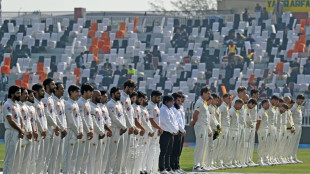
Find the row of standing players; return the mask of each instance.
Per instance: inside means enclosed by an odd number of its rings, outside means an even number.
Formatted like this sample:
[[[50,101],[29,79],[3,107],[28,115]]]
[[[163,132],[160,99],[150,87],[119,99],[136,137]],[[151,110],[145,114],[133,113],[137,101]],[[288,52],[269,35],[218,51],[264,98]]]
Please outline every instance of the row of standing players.
[[[118,87],[113,87],[110,91],[111,98],[108,102],[108,91],[97,91],[88,83],[81,84],[81,88],[72,84],[68,89],[69,98],[66,102],[63,98],[65,91],[64,85],[60,82],[55,83],[54,79],[48,78],[41,84],[32,85],[32,90],[13,85],[8,90],[8,99],[3,106],[5,129],[5,156],[3,170],[5,174],[16,173],[60,173],[62,163],[62,173],[101,173],[127,173],[131,174],[144,173],[157,173],[159,168],[161,173],[184,173],[178,164],[183,145],[185,132],[185,113],[182,105],[186,96],[181,92],[175,93],[171,96],[163,96],[163,106],[159,109],[158,105],[161,100],[162,93],[157,90],[152,91],[150,102],[145,93],[139,91],[135,93],[136,83],[130,79],[125,82],[123,91]]]
[[[295,101],[289,97],[280,98],[276,96],[272,96],[270,100],[266,99],[261,101],[261,109],[258,110],[258,101],[259,91],[256,89],[251,90],[251,98],[248,96],[246,87],[240,86],[237,90],[238,95],[232,100],[231,94],[225,94],[222,99],[216,94],[211,94],[209,89],[205,87],[201,89],[201,96],[197,101],[195,105],[193,117],[190,124],[195,129],[196,143],[194,155],[194,163],[193,172],[205,172],[218,169],[235,168],[242,168],[256,166],[265,166],[292,163],[302,163],[297,157],[297,152],[302,130],[302,105],[305,99],[305,95],[299,94]],[[253,162],[253,155],[255,139],[255,134],[258,134],[258,159],[257,164]]]

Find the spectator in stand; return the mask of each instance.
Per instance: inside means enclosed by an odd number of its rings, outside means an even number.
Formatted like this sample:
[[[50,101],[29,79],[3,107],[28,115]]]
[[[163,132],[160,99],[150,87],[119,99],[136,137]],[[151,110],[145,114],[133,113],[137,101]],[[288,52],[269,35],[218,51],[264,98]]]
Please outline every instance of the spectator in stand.
[[[284,6],[283,2],[280,1],[282,0],[277,0],[277,3],[274,8],[273,14],[275,14],[276,18],[276,22],[277,24],[281,24],[282,22],[282,15],[284,11]]]
[[[236,43],[237,47],[241,47],[244,46],[244,42],[246,39],[247,38],[243,35],[239,33],[237,33],[237,38],[236,39],[237,45]]]
[[[100,82],[98,88],[98,90],[101,90],[99,91],[104,90],[103,84],[104,83]]]
[[[114,76],[117,75],[121,75],[121,70],[120,72],[119,67],[120,66],[116,65],[116,70],[114,72]]]
[[[110,62],[109,63],[109,59],[106,59],[106,61],[103,66],[106,68],[104,69],[110,69],[108,68],[112,69],[112,66]]]
[[[99,70],[99,75],[102,75],[104,77],[106,73],[105,67],[103,66],[102,65],[100,72]]]
[[[171,41],[171,46],[174,47],[175,47],[176,43],[177,40],[181,37],[181,33],[180,28],[177,28],[175,33]]]
[[[84,57],[84,52],[81,52],[80,55],[75,58],[75,62],[78,69],[79,68],[85,69],[84,63],[84,59],[83,55]]]
[[[200,92],[201,88],[200,89],[199,83],[195,83],[195,85],[193,89],[192,88],[191,93],[195,93],[195,98],[198,98],[200,96]]]
[[[266,99],[268,96],[266,85],[264,82],[259,89],[260,98],[262,99]]]
[[[249,41],[251,45],[255,42],[255,39],[252,38],[252,34],[250,33],[246,39],[245,41]]]
[[[243,17],[243,21],[251,22],[250,21],[251,18],[247,8],[246,7],[242,16]]]
[[[214,83],[211,83],[211,87],[210,88],[211,92],[216,93],[216,91],[217,93],[216,88]]]
[[[3,44],[0,44],[0,64],[1,64],[4,58],[5,48],[4,49]]]
[[[292,82],[296,83],[297,81],[297,77],[299,73],[300,65],[297,61],[297,58],[295,58],[294,61],[293,60],[290,64],[291,72],[289,80],[288,78],[288,83],[291,82]]]
[[[262,8],[259,3],[257,3],[255,8],[255,12],[261,12],[262,10]]]
[[[127,74],[133,76],[131,75],[136,75],[136,70],[131,66],[133,65],[129,65],[129,68]]]
[[[261,16],[262,20],[266,20],[269,19],[269,15],[266,9],[266,7],[264,7],[261,13]]]
[[[126,77],[128,72],[127,67],[126,69],[126,65],[123,65],[122,68],[121,72],[121,76]]]
[[[113,72],[112,68],[107,68],[105,75],[107,77],[113,77]]]
[[[285,93],[291,93],[290,90],[290,89],[287,84],[284,84],[283,87],[284,87],[283,90],[283,97]]]
[[[231,42],[230,40],[230,44],[228,45],[227,52],[229,57],[229,61],[233,61],[233,57],[238,53],[237,47],[232,40]]]
[[[247,53],[246,57],[244,57],[245,62],[247,63],[247,68],[252,60],[253,62],[254,60],[254,53],[252,49],[248,49],[248,53]]]
[[[253,85],[250,83],[248,83],[248,85],[247,90],[249,94],[253,88],[254,89]]]
[[[151,52],[149,50],[148,52],[147,50],[146,55],[143,59],[144,59],[144,69],[146,70],[150,70],[151,68],[152,62],[152,58],[153,56]]]
[[[273,93],[276,93],[281,94],[281,90],[278,86],[276,82],[275,84],[275,88],[273,89]]]
[[[153,57],[157,57],[159,62],[161,62],[162,61],[161,54],[159,50],[154,50],[153,53]]]
[[[176,43],[176,48],[185,48],[188,42],[188,34],[185,29],[181,34],[181,35],[182,36],[177,39],[175,45]]]
[[[5,91],[6,90],[6,86],[8,83],[8,78],[9,77],[5,76],[5,74],[1,74],[0,85],[0,90]]]
[[[308,58],[306,63],[303,67],[303,74],[308,75],[310,74],[310,59]]]

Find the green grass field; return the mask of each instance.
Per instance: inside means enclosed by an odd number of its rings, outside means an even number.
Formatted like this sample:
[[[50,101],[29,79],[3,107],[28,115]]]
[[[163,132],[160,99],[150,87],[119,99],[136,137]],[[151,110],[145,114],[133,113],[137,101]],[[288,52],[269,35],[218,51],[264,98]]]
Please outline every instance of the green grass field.
[[[219,170],[218,172],[246,173],[310,173],[310,149],[299,149],[298,152],[298,156],[300,160],[304,162],[303,164],[277,165],[279,166],[258,167],[253,167],[241,169],[239,169]],[[192,147],[185,147],[183,150],[181,158],[181,168],[187,171],[191,171],[193,166],[194,148]],[[0,144],[0,168],[3,168],[3,162],[5,153],[4,144]],[[255,162],[257,158],[257,153],[255,148],[254,159]]]

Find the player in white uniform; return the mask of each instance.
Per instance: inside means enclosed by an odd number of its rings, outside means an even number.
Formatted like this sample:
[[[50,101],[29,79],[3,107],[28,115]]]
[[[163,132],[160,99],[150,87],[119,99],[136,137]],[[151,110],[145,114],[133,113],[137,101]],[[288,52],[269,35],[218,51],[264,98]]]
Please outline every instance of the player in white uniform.
[[[209,170],[204,169],[203,162],[203,154],[204,156],[206,150],[204,147],[208,144],[208,140],[213,134],[212,130],[210,126],[210,115],[206,101],[207,101],[211,94],[209,88],[204,86],[201,90],[201,95],[197,101],[196,102],[193,116],[193,120],[190,123],[191,126],[194,126],[196,139],[196,143],[194,155],[194,163],[193,172],[198,172],[207,171]]]
[[[45,90],[45,95],[42,101],[44,105],[44,110],[48,125],[48,133],[46,138],[44,142],[45,142],[44,146],[46,155],[45,158],[45,166],[44,171],[48,171],[52,173],[55,173],[55,162],[57,158],[59,146],[59,141],[54,141],[55,139],[59,139],[60,133],[60,131],[62,131],[58,125],[59,119],[60,118],[56,116],[55,110],[55,106],[52,94],[55,92],[55,83],[53,79],[49,78],[48,78],[43,81],[43,85]]]
[[[231,104],[231,99],[232,101],[231,95],[227,93],[223,95],[223,101],[220,107],[219,108],[221,116],[221,123],[222,131],[219,138],[221,139],[220,142],[218,149],[219,149],[218,164],[218,168],[224,168],[224,164],[228,163],[225,157],[226,153],[230,153],[226,150],[228,149],[227,144],[228,146],[228,138],[230,126],[230,117],[228,113],[229,109],[229,105]]]
[[[227,162],[225,165],[226,168],[235,168],[237,167],[236,163],[237,155],[238,137],[239,133],[238,134],[239,128],[239,112],[241,108],[243,108],[244,103],[243,102],[241,99],[238,99],[234,101],[234,103],[228,113],[230,120],[230,128],[228,138],[228,143],[227,147],[231,150],[227,151],[226,156]]]
[[[20,100],[21,92],[20,87],[14,85],[9,88],[8,96],[8,100],[4,103],[3,109],[4,119],[5,130],[6,128],[5,135],[5,157],[3,165],[3,173],[5,173],[9,174],[13,173],[13,165],[15,168],[14,161],[19,159],[15,159],[16,154],[19,144],[20,139],[22,139],[24,135],[24,131],[23,122],[21,114],[19,105],[16,102]]]
[[[26,103],[28,107],[29,115],[32,128],[33,132],[33,136],[32,151],[29,168],[28,168],[27,172],[30,173],[36,173],[36,161],[38,152],[37,151],[38,147],[37,149],[38,144],[39,144],[37,140],[38,140],[38,128],[36,122],[36,110],[34,106],[34,91],[29,89],[28,90],[28,100]]]
[[[108,110],[106,105],[108,100],[108,91],[106,90],[102,90],[101,93],[101,103],[98,104],[100,107],[102,111],[102,115],[104,120],[105,120],[106,124],[111,131],[112,131],[111,124],[111,120],[109,116]],[[109,173],[105,170],[107,169],[107,165],[109,156],[109,149],[111,137],[107,136],[105,136],[102,141],[102,144],[105,145],[104,155],[103,156],[101,170],[102,172]],[[112,134],[113,136],[113,131]]]
[[[136,128],[134,123],[134,119],[131,110],[131,102],[129,94],[130,95],[134,91],[136,87],[136,83],[133,80],[129,79],[124,84],[124,89],[121,94],[121,103],[123,107],[123,111],[126,122],[126,126],[128,130],[128,134],[124,134],[124,150],[122,163],[122,167],[121,169],[123,173],[127,173],[127,163],[134,163],[133,158],[129,158],[128,155],[134,153],[135,145],[136,147],[135,141],[134,141],[137,134],[138,134],[138,130]]]
[[[44,142],[46,137],[48,133],[47,121],[44,110],[45,109],[44,106],[43,102],[41,101],[44,97],[45,91],[43,85],[39,84],[36,84],[32,86],[32,90],[34,91],[35,97],[34,101],[34,105],[36,109],[36,121],[38,128],[39,136],[37,140],[37,141],[39,144],[35,147],[39,148],[35,150],[39,153],[37,154],[36,171],[38,173],[42,173],[44,169],[45,163],[44,159],[46,154],[44,149],[45,144]]]
[[[55,146],[52,153],[57,153],[57,158],[53,164],[56,167],[52,167],[50,168],[55,168],[54,170],[55,172],[53,173],[60,173],[61,170],[60,169],[61,162],[63,162],[63,153],[67,153],[68,152],[64,151],[64,144],[65,138],[67,134],[67,124],[65,112],[65,100],[63,99],[62,98],[64,94],[65,88],[64,90],[64,85],[60,82],[58,82],[54,85],[56,85],[55,91],[53,97],[55,108],[56,117],[58,117],[57,122],[60,128],[61,132],[60,136],[57,136],[55,139]]]
[[[276,114],[277,122],[276,120],[277,134],[278,132],[277,139],[277,145],[276,143],[277,149],[275,157],[278,164],[282,164],[282,159],[281,161],[282,153],[283,145],[281,141],[283,141],[285,132],[283,129],[286,129],[286,122],[282,122],[285,120],[286,120],[286,111],[288,110],[288,106],[285,104],[284,103],[283,99],[279,99],[278,109],[277,110]]]
[[[78,104],[81,117],[83,125],[83,134],[85,135],[79,142],[78,154],[79,158],[77,159],[76,168],[77,172],[80,173],[86,173],[87,169],[87,164],[89,160],[89,154],[90,142],[93,137],[94,130],[93,129],[93,120],[91,116],[91,109],[90,104],[88,100],[92,97],[92,93],[94,89],[91,85],[87,83],[83,83],[81,87],[81,94],[82,96],[78,99],[77,104]]]
[[[78,151],[79,141],[82,139],[83,135],[83,128],[82,119],[80,114],[79,107],[76,101],[78,100],[80,93],[80,89],[79,87],[75,85],[71,85],[68,89],[69,97],[68,101],[65,104],[65,113],[67,120],[67,131],[68,133],[65,139],[64,149],[63,172],[65,174],[72,173],[76,173],[76,168],[75,168],[78,156]]]
[[[266,149],[267,151],[268,162],[271,164],[277,164],[275,160],[275,151],[277,150],[276,143],[276,138],[277,130],[275,126],[276,118],[276,114],[275,116],[277,109],[276,105],[277,106],[279,102],[279,98],[278,97],[274,95],[271,99],[270,102],[270,106],[268,110],[268,129],[267,143],[266,141],[267,145],[268,148]]]
[[[261,102],[262,107],[258,113],[258,118],[256,127],[256,131],[258,135],[258,164],[261,166],[268,166],[269,164],[267,156],[267,145],[268,127],[268,110],[270,105],[268,99],[267,101],[266,99]]]
[[[110,149],[110,155],[108,165],[108,173],[112,172],[115,173],[119,173],[121,170],[121,166],[124,147],[123,148],[124,142],[124,135],[127,131],[126,122],[123,111],[123,108],[120,102],[121,94],[120,88],[118,87],[112,87],[110,91],[111,99],[107,104],[108,111],[112,122],[112,128],[113,134],[111,138]]]
[[[159,118],[160,112],[160,108],[159,110],[158,105],[161,100],[162,93],[161,92],[157,90],[153,90],[151,94],[151,99],[149,102],[147,107],[146,107],[150,115],[150,121],[152,126],[155,133],[150,142],[150,145],[148,153],[148,161],[147,163],[153,166],[152,169],[152,170],[154,173],[158,171],[159,155],[160,151],[159,142],[159,137],[162,135],[163,131],[161,127],[160,116]]]
[[[33,141],[32,138],[32,129],[31,120],[31,115],[28,109],[26,102],[28,99],[28,91],[26,88],[22,87],[21,88],[21,93],[20,102],[17,103],[19,103],[22,116],[24,125],[25,135],[22,140],[20,145],[21,151],[19,158],[18,156],[19,162],[19,170],[18,168],[19,173],[27,173],[28,168],[29,169],[31,158]]]
[[[292,111],[292,115],[295,128],[295,132],[292,136],[292,146],[289,148],[293,150],[292,151],[291,156],[292,156],[292,160],[298,163],[302,163],[302,161],[298,160],[297,155],[298,146],[299,144],[302,132],[302,109],[301,105],[302,105],[305,99],[305,96],[301,94],[297,96],[296,101],[291,110]]]

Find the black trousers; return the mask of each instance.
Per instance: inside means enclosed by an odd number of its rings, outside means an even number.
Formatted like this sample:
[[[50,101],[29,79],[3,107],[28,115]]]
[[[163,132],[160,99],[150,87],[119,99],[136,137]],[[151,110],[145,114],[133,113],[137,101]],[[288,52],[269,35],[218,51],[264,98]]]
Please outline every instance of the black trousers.
[[[180,169],[180,165],[179,163],[181,154],[183,147],[184,140],[184,136],[182,136],[179,134],[180,135],[175,135],[174,138],[173,148],[170,161],[170,165],[173,170],[177,170]]]
[[[164,171],[166,169],[167,171],[171,171],[170,160],[171,155],[173,147],[174,137],[171,133],[164,131],[162,135],[160,137],[159,144],[160,142],[160,147],[159,164],[159,169],[160,171]]]

